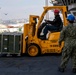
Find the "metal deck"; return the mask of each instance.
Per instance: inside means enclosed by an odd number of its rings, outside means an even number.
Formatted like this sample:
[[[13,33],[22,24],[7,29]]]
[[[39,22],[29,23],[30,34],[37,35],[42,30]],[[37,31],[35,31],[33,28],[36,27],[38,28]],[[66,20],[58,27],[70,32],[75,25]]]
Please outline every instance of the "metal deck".
[[[0,60],[0,75],[76,75],[75,73],[72,73],[72,68],[71,70],[72,65],[71,64],[71,59],[69,62],[67,66],[67,70],[63,73],[62,73],[58,71],[58,67],[60,63],[61,58],[61,54],[60,56],[48,55],[50,56],[44,55],[43,56],[35,57],[26,57],[28,56],[20,57],[1,57]]]

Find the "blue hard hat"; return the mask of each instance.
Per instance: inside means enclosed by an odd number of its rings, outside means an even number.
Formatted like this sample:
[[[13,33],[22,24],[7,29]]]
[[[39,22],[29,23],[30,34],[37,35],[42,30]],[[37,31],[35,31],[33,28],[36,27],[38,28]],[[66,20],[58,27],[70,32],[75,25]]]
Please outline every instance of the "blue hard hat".
[[[76,20],[75,19],[74,15],[70,14],[67,16],[67,20],[72,21]]]

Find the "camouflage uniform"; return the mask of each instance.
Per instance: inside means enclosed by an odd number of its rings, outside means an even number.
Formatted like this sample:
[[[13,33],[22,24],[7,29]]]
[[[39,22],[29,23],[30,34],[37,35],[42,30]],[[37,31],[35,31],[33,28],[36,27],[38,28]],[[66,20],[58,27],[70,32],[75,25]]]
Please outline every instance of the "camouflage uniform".
[[[59,43],[60,45],[63,40],[64,42],[64,46],[62,50],[62,58],[61,62],[60,67],[65,69],[70,58],[71,56],[72,60],[72,64],[73,62],[72,68],[76,68],[76,26],[72,24],[70,24],[64,28],[63,29],[60,34]]]

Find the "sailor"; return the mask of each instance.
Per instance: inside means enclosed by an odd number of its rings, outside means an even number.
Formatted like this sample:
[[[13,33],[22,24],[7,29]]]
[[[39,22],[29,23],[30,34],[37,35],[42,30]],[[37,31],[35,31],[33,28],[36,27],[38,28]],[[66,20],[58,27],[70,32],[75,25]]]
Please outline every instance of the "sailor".
[[[58,68],[60,72],[64,72],[66,68],[68,62],[71,57],[72,61],[72,72],[76,73],[76,25],[74,25],[75,16],[74,16],[71,14],[70,13],[67,17],[68,25],[63,28],[60,34],[59,42],[59,46],[61,46],[62,41],[64,41],[64,46],[62,50],[62,55],[61,62],[59,68]]]

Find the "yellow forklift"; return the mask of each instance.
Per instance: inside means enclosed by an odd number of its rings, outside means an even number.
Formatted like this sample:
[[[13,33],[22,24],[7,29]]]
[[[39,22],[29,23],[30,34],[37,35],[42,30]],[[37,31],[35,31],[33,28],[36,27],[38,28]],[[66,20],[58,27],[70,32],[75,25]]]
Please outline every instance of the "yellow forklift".
[[[24,25],[23,40],[22,49],[23,47],[22,52],[23,53],[25,53],[29,55],[30,56],[36,56],[40,54],[51,53],[55,53],[60,54],[62,52],[62,48],[64,44],[64,42],[61,47],[59,47],[58,42],[59,37],[60,35],[60,31],[50,32],[48,35],[48,36],[47,40],[43,40],[39,38],[38,38],[37,34],[38,36],[38,30],[41,24],[44,20],[45,16],[48,12],[49,11],[51,10],[52,13],[54,9],[59,9],[62,15],[63,24],[64,26],[63,27],[67,25],[67,22],[66,17],[67,11],[66,6],[47,6],[49,7],[44,7],[44,10],[42,14],[41,15],[41,16],[34,15],[30,15],[29,18],[29,23],[28,23]],[[52,14],[51,15],[52,17]]]

